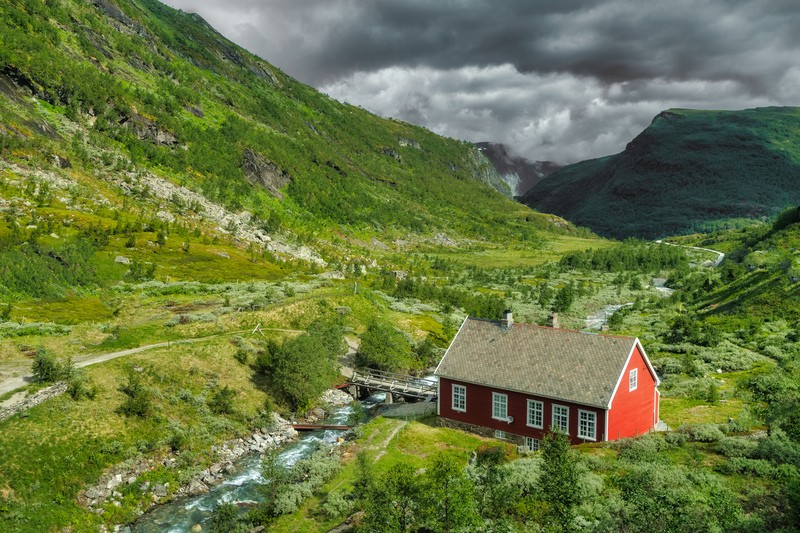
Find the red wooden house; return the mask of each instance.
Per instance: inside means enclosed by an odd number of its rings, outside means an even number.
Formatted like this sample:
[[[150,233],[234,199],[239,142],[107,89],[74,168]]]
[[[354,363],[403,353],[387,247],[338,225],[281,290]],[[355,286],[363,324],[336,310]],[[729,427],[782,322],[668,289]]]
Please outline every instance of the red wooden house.
[[[533,450],[538,449],[540,439],[550,427],[568,434],[573,443],[614,440],[643,434],[653,429],[658,422],[659,410],[658,378],[639,340],[631,337],[604,335],[556,328],[514,323],[509,311],[500,322],[468,318],[462,325],[434,373],[440,378],[437,412],[443,425],[460,427],[486,435],[512,440]]]

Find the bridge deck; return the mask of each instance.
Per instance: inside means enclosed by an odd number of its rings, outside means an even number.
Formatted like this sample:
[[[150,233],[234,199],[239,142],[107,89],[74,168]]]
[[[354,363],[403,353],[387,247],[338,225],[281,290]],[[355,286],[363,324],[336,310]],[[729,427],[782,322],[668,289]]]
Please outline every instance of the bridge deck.
[[[430,399],[437,396],[438,392],[436,384],[426,380],[416,377],[373,369],[354,370],[350,383],[354,385],[365,387],[370,389],[393,393],[402,396],[412,397],[422,399]]]

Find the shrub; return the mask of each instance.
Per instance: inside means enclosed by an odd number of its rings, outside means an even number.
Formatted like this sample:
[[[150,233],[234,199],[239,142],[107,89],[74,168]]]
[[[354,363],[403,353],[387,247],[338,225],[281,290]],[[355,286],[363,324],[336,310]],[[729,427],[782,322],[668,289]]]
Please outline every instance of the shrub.
[[[58,362],[53,354],[40,347],[35,353],[32,369],[34,382],[39,383],[52,383],[64,377],[64,369]]]
[[[331,492],[330,492],[322,505],[322,510],[328,517],[333,519],[348,516],[355,508],[355,502],[349,493],[344,490],[336,490]]]
[[[356,362],[358,366],[388,370],[400,370],[409,367],[412,349],[410,343],[404,334],[396,329],[389,323],[377,320],[372,320],[361,338],[361,343],[356,358]]]
[[[641,437],[629,439],[623,439],[615,442],[614,446],[618,449],[619,459],[632,462],[657,462],[665,460],[659,454],[660,451],[666,448],[666,443],[661,435],[651,435],[649,434]]]
[[[686,435],[689,441],[700,442],[716,442],[722,439],[725,436],[717,424],[685,424],[680,426],[678,430]]]
[[[686,434],[681,432],[673,431],[668,431],[664,436],[665,442],[670,445],[678,447],[682,446],[686,443],[687,439]]]
[[[753,454],[758,446],[757,442],[753,440],[739,437],[724,437],[717,442],[715,449],[717,452],[729,458],[747,457]]]
[[[212,396],[208,404],[209,407],[214,414],[230,414],[234,412],[234,404],[233,400],[237,393],[235,390],[230,388],[226,385],[225,387],[216,391]]]
[[[752,459],[741,457],[735,457],[726,463],[722,463],[716,467],[716,470],[725,474],[738,474],[762,477],[770,477],[775,474],[776,468],[769,461],[761,459]]]
[[[75,400],[87,399],[91,400],[95,398],[98,391],[97,386],[93,384],[83,369],[72,367],[69,371],[67,390],[66,392]]]
[[[135,371],[131,371],[128,375],[127,383],[119,386],[118,390],[125,394],[126,398],[116,411],[127,416],[134,416],[145,417],[149,415],[153,409],[152,400],[152,393],[149,388],[144,385],[139,374]]]
[[[683,362],[679,359],[672,357],[664,357],[652,362],[653,366],[663,375],[676,375],[682,373],[684,368]]]
[[[774,431],[772,435],[759,441],[753,457],[771,461],[775,464],[791,464],[800,467],[800,444],[794,442],[790,440],[780,431]]]

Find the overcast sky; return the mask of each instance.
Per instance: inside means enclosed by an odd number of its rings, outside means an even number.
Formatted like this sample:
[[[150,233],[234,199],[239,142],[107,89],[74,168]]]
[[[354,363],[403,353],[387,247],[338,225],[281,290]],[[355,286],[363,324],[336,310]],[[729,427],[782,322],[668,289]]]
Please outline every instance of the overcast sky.
[[[794,0],[230,0],[166,0],[168,5],[201,15],[222,34],[290,74],[337,99],[358,105],[379,114],[426,126],[437,133],[470,141],[502,142],[529,159],[567,163],[621,151],[661,110],[673,107],[735,109],[769,105],[800,105],[800,2]]]

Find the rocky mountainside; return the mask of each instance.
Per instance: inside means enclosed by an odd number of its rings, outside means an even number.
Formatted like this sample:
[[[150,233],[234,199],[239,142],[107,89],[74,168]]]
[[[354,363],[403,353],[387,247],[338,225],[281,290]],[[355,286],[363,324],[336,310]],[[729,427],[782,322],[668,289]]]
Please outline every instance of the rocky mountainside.
[[[491,162],[497,172],[501,176],[514,197],[522,196],[544,178],[555,172],[561,167],[557,164],[549,161],[537,161],[533,162],[523,157],[517,156],[510,153],[508,147],[501,143],[481,142],[475,144],[479,149]]]
[[[800,203],[800,108],[781,107],[731,111],[703,111],[675,109],[663,112],[619,154],[566,166],[539,183],[521,199],[524,203],[541,211],[553,213],[603,235],[622,238],[631,236],[653,238],[733,226],[747,219],[772,217],[786,207]]]

